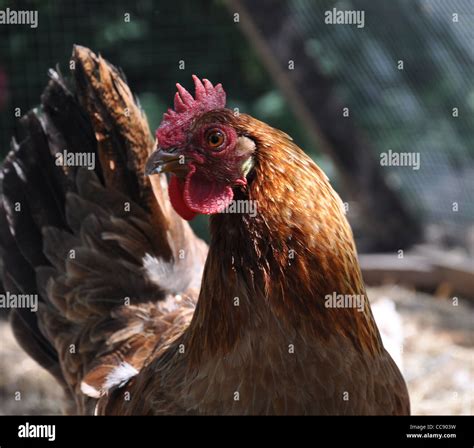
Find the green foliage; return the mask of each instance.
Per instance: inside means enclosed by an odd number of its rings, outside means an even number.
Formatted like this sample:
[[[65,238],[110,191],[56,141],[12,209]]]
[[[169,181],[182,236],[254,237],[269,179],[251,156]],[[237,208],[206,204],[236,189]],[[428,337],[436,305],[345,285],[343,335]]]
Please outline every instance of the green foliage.
[[[467,185],[474,155],[472,116],[474,111],[474,89],[472,81],[472,46],[466,43],[469,32],[467,0],[451,0],[447,2],[409,2],[402,0],[375,2],[371,0],[296,0],[287,2],[293,24],[305,45],[305,50],[336,85],[339,100],[351,109],[351,119],[377,151],[416,151],[421,153],[424,168],[419,172],[401,171],[399,182],[415,209],[422,209],[437,220],[435,210],[439,209],[439,216],[446,216],[446,205],[455,200],[467,200]],[[100,0],[0,0],[0,8],[35,9],[39,10],[39,25],[36,30],[25,26],[0,26],[0,154],[6,154],[15,128],[14,108],[20,108],[22,113],[37,105],[42,90],[47,81],[47,69],[59,63],[65,73],[73,43],[88,46],[122,68],[146,112],[152,129],[159,125],[163,111],[171,105],[176,81],[190,88],[192,73],[223,84],[228,94],[229,107],[235,107],[285,131],[321,165],[332,179],[333,167],[329,159],[321,157],[299,121],[291,112],[281,92],[273,84],[253,46],[242,33],[242,24],[235,23],[223,0],[170,1],[166,0],[122,0],[111,2]],[[363,30],[346,25],[328,26],[324,24],[324,12],[332,7],[364,10],[367,24]],[[450,181],[454,176],[460,184],[448,193],[444,185],[455,185]],[[460,23],[453,24],[451,18],[454,9],[460,13]],[[458,107],[460,116],[453,118],[451,114],[453,107]],[[399,60],[405,62],[403,71],[396,66]],[[6,75],[7,85],[2,88],[2,74]],[[464,199],[459,199],[460,191],[466,191]],[[179,68],[180,61],[185,61],[184,70]],[[439,205],[442,194],[446,204]]]

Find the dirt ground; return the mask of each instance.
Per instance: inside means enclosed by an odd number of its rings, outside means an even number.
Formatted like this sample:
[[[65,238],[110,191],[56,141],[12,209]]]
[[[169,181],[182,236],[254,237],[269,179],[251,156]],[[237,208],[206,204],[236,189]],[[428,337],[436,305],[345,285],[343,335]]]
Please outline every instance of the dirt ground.
[[[460,298],[456,307],[451,299],[444,299],[394,286],[376,288],[369,288],[368,293],[372,303],[388,298],[395,303],[397,312],[401,318],[403,334],[402,371],[408,386],[411,401],[412,415],[472,415],[474,410],[474,306]],[[383,332],[383,323],[378,319],[379,326]]]
[[[413,414],[473,415],[474,406],[474,306],[460,299],[456,307],[450,299],[440,299],[430,295],[412,291],[396,286],[385,286],[374,288],[369,288],[368,295],[375,307],[374,311],[382,333],[387,337],[386,344],[394,354],[395,359],[399,356],[404,376],[407,382],[410,394]],[[60,414],[62,407],[61,401],[62,393],[52,377],[25,354],[19,347],[13,337],[8,322],[1,320],[0,328],[0,414]]]

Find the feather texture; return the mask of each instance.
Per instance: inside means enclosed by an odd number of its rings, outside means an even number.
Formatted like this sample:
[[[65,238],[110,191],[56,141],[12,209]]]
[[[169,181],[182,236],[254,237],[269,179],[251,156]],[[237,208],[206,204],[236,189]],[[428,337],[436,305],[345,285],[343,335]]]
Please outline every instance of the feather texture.
[[[170,206],[165,176],[143,177],[144,167],[153,145],[146,119],[118,70],[86,48],[74,47],[75,68],[73,84],[54,71],[42,98],[42,108],[27,115],[21,122],[21,130],[1,170],[0,243],[3,255],[2,281],[6,289],[41,296],[37,316],[27,310],[15,310],[11,318],[16,337],[28,353],[55,375],[66,391],[69,412],[128,415],[135,414],[326,414],[409,414],[409,401],[404,379],[383,345],[368,302],[350,227],[345,217],[342,203],[322,171],[287,135],[249,116],[224,109],[195,111],[186,123],[188,131],[217,122],[228,127],[245,148],[237,147],[246,172],[238,187],[233,186],[233,199],[256,202],[257,214],[218,213],[211,217],[211,242],[209,250]],[[54,162],[64,148],[74,154],[85,153],[98,159],[94,170],[71,166],[59,166]],[[328,305],[327,298],[335,295],[360,297],[360,307]],[[180,85],[175,109],[185,111],[195,101]],[[213,89],[209,81],[196,85],[196,98]],[[225,100],[221,86],[219,90],[219,108]],[[176,116],[168,111],[167,121]]]
[[[24,349],[44,367],[51,371],[64,387],[69,403],[67,407],[71,413],[92,413],[96,398],[141,369],[152,352],[168,341],[164,338],[176,312],[175,300],[188,304],[179,310],[185,321],[192,314],[196,294],[191,291],[184,301],[183,296],[192,285],[199,287],[207,246],[194,236],[187,223],[183,222],[166,203],[166,179],[162,178],[154,188],[143,174],[143,167],[153,144],[146,120],[118,70],[85,48],[75,47],[73,55],[76,65],[74,84],[68,81],[55,71],[50,72],[51,79],[42,96],[42,107],[30,113],[21,120],[20,132],[1,170],[2,201],[0,219],[0,239],[3,255],[2,279],[9,291],[39,296],[39,308],[36,314],[27,309],[15,309],[10,316],[15,335]],[[94,170],[55,163],[65,148],[71,154],[90,155],[98,160]],[[167,278],[146,275],[152,267],[156,270],[165,270],[168,277],[173,279],[171,289],[163,281]],[[177,254],[182,250],[191,255],[181,260]]]

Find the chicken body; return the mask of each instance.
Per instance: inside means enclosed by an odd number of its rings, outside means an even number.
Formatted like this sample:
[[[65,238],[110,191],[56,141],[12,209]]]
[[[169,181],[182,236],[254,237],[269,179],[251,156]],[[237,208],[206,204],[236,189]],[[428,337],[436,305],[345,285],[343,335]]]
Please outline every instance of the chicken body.
[[[10,252],[3,269],[3,282],[7,289],[36,290],[42,298],[38,320],[23,312],[13,313],[14,330],[23,347],[56,376],[71,401],[70,412],[129,415],[138,414],[310,414],[314,415],[409,414],[407,389],[398,368],[383,347],[366,295],[352,235],[341,202],[322,171],[282,132],[244,114],[237,116],[223,106],[226,97],[221,87],[196,81],[196,100],[179,86],[174,108],[159,128],[158,149],[148,158],[152,172],[159,172],[165,162],[174,171],[170,183],[171,205],[187,220],[199,213],[210,213],[211,239],[209,248],[193,234],[187,223],[177,216],[168,201],[165,175],[143,178],[144,163],[152,148],[146,124],[125,83],[113,68],[86,49],[76,48],[79,108],[58,78],[43,97],[46,113],[41,123],[31,115],[28,142],[34,142],[36,153],[23,142],[4,163],[2,187],[5,194],[0,231],[2,247]],[[59,140],[68,138],[67,122],[61,121],[61,109],[77,112],[84,121],[83,146],[99,157],[100,170],[93,174],[81,169],[54,169],[49,157],[64,147]],[[61,186],[54,208],[46,194],[33,195],[16,196],[41,183],[34,173],[40,167]],[[222,205],[232,201],[252,201],[258,213],[223,213]],[[12,205],[19,200],[29,205],[26,217],[12,214]],[[358,307],[330,301],[331,296],[356,297]],[[186,168],[177,162],[176,151],[183,151]],[[26,239],[25,227],[38,240]]]
[[[163,356],[157,358],[125,389],[118,388],[112,393],[113,399],[104,398],[102,412],[115,411],[122,413],[138,409],[141,413],[254,414],[303,414],[322,415],[401,414],[410,413],[406,387],[398,368],[384,348],[370,309],[357,259],[352,233],[345,217],[342,203],[322,171],[284,134],[246,115],[236,116],[219,110],[219,117],[256,143],[255,167],[249,186],[236,193],[236,200],[255,201],[258,212],[255,218],[245,214],[218,214],[211,217],[211,242],[197,307],[190,325]],[[326,306],[326,297],[334,293],[361,298],[363,307],[333,308]],[[128,393],[132,403],[126,403],[122,397]],[[152,400],[142,401],[142,396],[152,396]]]

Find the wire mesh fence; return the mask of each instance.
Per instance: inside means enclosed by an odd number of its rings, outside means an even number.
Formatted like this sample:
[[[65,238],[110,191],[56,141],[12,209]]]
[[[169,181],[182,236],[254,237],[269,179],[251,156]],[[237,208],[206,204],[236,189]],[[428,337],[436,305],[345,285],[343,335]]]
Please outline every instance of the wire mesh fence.
[[[474,3],[468,0],[371,2],[366,0],[344,2],[300,0],[289,4],[295,33],[299,33],[307,51],[322,68],[327,76],[336,80],[339,95],[359,128],[369,137],[382,162],[384,155],[407,153],[419,154],[419,163],[408,167],[386,166],[384,170],[389,182],[402,196],[411,209],[422,221],[428,231],[428,238],[443,237],[467,243],[472,236],[474,209],[474,92],[472,81],[474,74],[474,37],[471,24],[474,20]],[[365,26],[331,26],[325,23],[325,16],[334,9],[363,11],[365,15]]]
[[[339,1],[273,1],[274,8],[281,7],[305,51],[335,85],[339,101],[349,109],[351,119],[373,148],[376,157],[393,153],[419,153],[419,167],[382,166],[381,170],[387,182],[422,224],[427,238],[473,245],[474,191],[474,90],[472,83],[474,68],[474,38],[473,34],[474,4],[469,0],[455,0],[371,2],[367,0]],[[256,43],[244,35],[232,1],[158,2],[150,0],[107,2],[93,0],[64,2],[23,0],[13,2],[0,0],[0,8],[38,9],[38,27],[18,26],[0,26],[0,150],[5,155],[18,117],[36,105],[47,78],[47,69],[59,62],[63,71],[67,71],[72,45],[76,43],[90,47],[121,67],[148,114],[152,129],[158,124],[172,94],[175,81],[189,86],[191,73],[195,73],[225,83],[232,107],[238,107],[286,131],[338,181],[331,160],[318,152],[319,142],[310,139],[304,124],[295,118],[282,91],[276,88],[255,48]],[[335,9],[364,11],[364,27],[343,24],[335,26],[325,23],[326,13]],[[264,7],[266,2],[254,2],[255,8]]]

